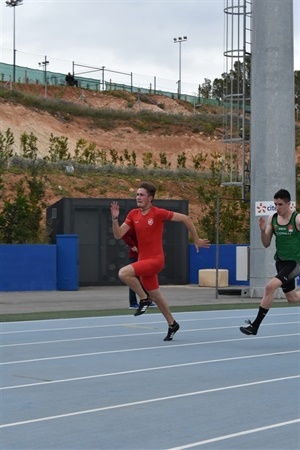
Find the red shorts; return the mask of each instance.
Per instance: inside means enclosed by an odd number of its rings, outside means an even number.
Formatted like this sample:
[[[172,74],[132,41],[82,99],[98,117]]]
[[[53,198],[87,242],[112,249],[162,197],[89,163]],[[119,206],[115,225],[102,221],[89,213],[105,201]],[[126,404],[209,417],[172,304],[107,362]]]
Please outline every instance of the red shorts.
[[[163,269],[164,265],[164,258],[152,258],[148,259],[141,260],[131,264],[135,271],[135,275],[140,278],[141,283],[147,291],[151,291],[159,288],[158,273]]]

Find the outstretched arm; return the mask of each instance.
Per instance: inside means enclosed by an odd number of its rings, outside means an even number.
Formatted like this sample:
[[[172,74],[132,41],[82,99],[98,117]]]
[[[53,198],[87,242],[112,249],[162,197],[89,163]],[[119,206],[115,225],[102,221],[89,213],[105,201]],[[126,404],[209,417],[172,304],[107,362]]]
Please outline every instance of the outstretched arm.
[[[192,235],[194,244],[197,252],[199,251],[199,247],[207,248],[211,245],[208,239],[202,239],[198,237],[198,234],[196,229],[190,217],[184,214],[174,212],[173,218],[170,220],[177,222],[183,222],[186,227],[190,233]]]

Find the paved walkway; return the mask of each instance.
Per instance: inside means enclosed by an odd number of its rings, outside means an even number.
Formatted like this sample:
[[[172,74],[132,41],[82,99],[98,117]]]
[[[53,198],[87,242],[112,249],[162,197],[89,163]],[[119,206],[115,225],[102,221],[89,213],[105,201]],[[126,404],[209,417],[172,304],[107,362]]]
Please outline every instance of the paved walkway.
[[[109,286],[104,286],[100,287],[91,287],[81,288],[77,291],[9,292],[0,292],[0,314],[9,314],[38,312],[61,311],[100,310],[127,308],[129,304],[128,297],[128,288],[124,286],[113,287]],[[168,301],[170,306],[180,306],[228,303],[258,303],[259,299],[244,298],[239,295],[216,295],[216,288],[205,288],[194,285],[187,285],[185,286],[162,286],[161,288]]]

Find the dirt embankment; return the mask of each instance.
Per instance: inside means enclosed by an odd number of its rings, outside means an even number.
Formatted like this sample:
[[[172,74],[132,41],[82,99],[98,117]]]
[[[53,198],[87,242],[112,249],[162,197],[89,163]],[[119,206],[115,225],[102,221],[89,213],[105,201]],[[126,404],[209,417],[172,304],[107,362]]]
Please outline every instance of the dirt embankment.
[[[10,127],[15,139],[14,152],[19,153],[21,135],[25,132],[36,136],[39,156],[43,157],[48,154],[50,135],[67,137],[69,150],[72,156],[79,139],[83,139],[88,143],[95,143],[97,149],[109,152],[112,148],[121,156],[125,150],[136,153],[138,167],[143,167],[143,154],[152,153],[154,160],[159,164],[159,154],[164,153],[173,170],[177,168],[177,156],[185,152],[187,168],[193,168],[192,157],[198,154],[209,155],[223,152],[222,129],[218,129],[211,135],[174,125],[166,131],[163,125],[154,127],[151,131],[138,132],[131,124],[129,119],[127,123],[117,123],[105,130],[86,117],[69,117],[67,121],[64,114],[57,113],[53,115],[33,107],[26,107],[18,103],[0,99],[0,130],[3,134]],[[84,90],[75,87],[51,86],[47,90],[47,98],[60,99],[66,102],[90,108],[129,111],[151,111],[158,114],[176,114],[185,117],[196,114],[193,105],[162,96],[146,96],[115,92],[112,96],[107,93]],[[51,205],[63,196],[84,197],[102,197],[117,198],[132,197],[139,181],[135,179],[127,180],[78,175],[75,172],[72,176],[65,174],[47,174],[46,205]],[[176,180],[160,182],[158,198],[189,199],[191,217],[196,221],[200,215],[196,181],[185,182]],[[42,85],[20,85],[15,86],[17,90],[44,98],[45,90]],[[6,194],[12,196],[15,191],[17,181],[22,176],[9,173],[5,175]],[[198,114],[222,114],[222,108],[204,106],[199,109]]]
[[[115,124],[107,130],[96,126],[94,122],[87,118],[74,116],[66,120],[63,114],[52,115],[33,107],[27,107],[15,102],[0,100],[0,130],[3,134],[9,127],[14,135],[15,141],[13,148],[15,153],[20,153],[20,138],[23,132],[32,133],[37,137],[37,145],[40,157],[46,156],[49,151],[49,141],[50,135],[67,137],[69,150],[72,156],[79,138],[89,143],[96,143],[97,149],[107,151],[114,149],[120,156],[127,150],[136,154],[138,167],[143,167],[143,154],[152,152],[154,161],[159,162],[159,153],[165,153],[167,162],[171,164],[171,168],[175,169],[177,165],[177,156],[185,152],[187,160],[186,167],[193,167],[192,156],[200,153],[204,155],[222,151],[221,131],[217,132],[212,136],[190,131],[174,126],[166,133],[163,126],[157,127],[152,132],[140,132],[133,128],[130,123]],[[60,86],[56,87],[52,86],[47,88],[47,98],[57,99],[90,108],[103,108],[111,110],[134,111],[149,111],[160,114],[178,114],[184,117],[195,114],[193,105],[160,96],[143,97],[127,93],[122,96],[84,90],[77,88]],[[114,179],[110,177],[103,178],[89,175],[79,177],[75,172],[72,176],[65,174],[47,174],[46,206],[51,205],[64,196],[81,197],[98,197],[121,198],[133,196],[139,180],[134,178],[130,180]],[[159,182],[158,198],[188,199],[190,204],[190,214],[196,222],[199,216],[196,183],[192,182],[188,183],[179,180]],[[7,172],[4,179],[5,185],[5,195],[13,198],[17,182],[23,176]],[[32,95],[36,95],[42,98],[46,97],[43,85],[16,85],[16,90]],[[213,113],[208,107],[200,111],[207,114]]]
[[[222,152],[221,129],[212,136],[208,136],[201,132],[182,131],[173,126],[171,132],[165,133],[163,127],[157,127],[155,131],[147,132],[140,132],[131,127],[129,121],[126,125],[120,124],[108,130],[97,127],[92,121],[85,118],[73,117],[66,121],[63,115],[58,114],[54,115],[32,108],[9,102],[1,101],[0,116],[0,131],[4,132],[10,127],[15,137],[14,151],[19,153],[20,136],[23,132],[32,133],[37,137],[37,145],[40,157],[47,156],[49,149],[49,139],[52,132],[54,136],[67,136],[69,149],[73,155],[78,140],[83,139],[89,143],[95,143],[98,149],[108,151],[112,149],[122,155],[125,149],[136,154],[138,166],[142,166],[142,154],[150,152],[155,156],[162,152],[166,154],[167,161],[171,163],[171,168],[175,169],[177,164],[177,155],[185,151],[187,159],[187,167],[193,167],[192,156],[201,153]],[[150,111],[161,114],[177,114],[185,116],[194,114],[192,105],[174,100],[166,97],[156,96],[149,97],[149,103],[140,100],[138,96],[131,94],[126,94],[127,98],[117,97],[103,93],[83,90],[71,87],[56,87],[50,86],[47,91],[47,98],[57,98],[90,108],[102,108],[127,111]],[[44,97],[44,87],[36,85],[20,85],[17,89]]]

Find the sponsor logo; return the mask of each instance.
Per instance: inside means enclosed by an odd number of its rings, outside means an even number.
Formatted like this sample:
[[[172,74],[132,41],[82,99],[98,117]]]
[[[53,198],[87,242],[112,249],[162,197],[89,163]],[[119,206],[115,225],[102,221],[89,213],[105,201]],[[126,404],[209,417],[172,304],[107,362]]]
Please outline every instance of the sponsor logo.
[[[267,208],[267,206],[262,202],[256,202],[256,213],[260,214],[258,215],[265,214],[266,214]]]

